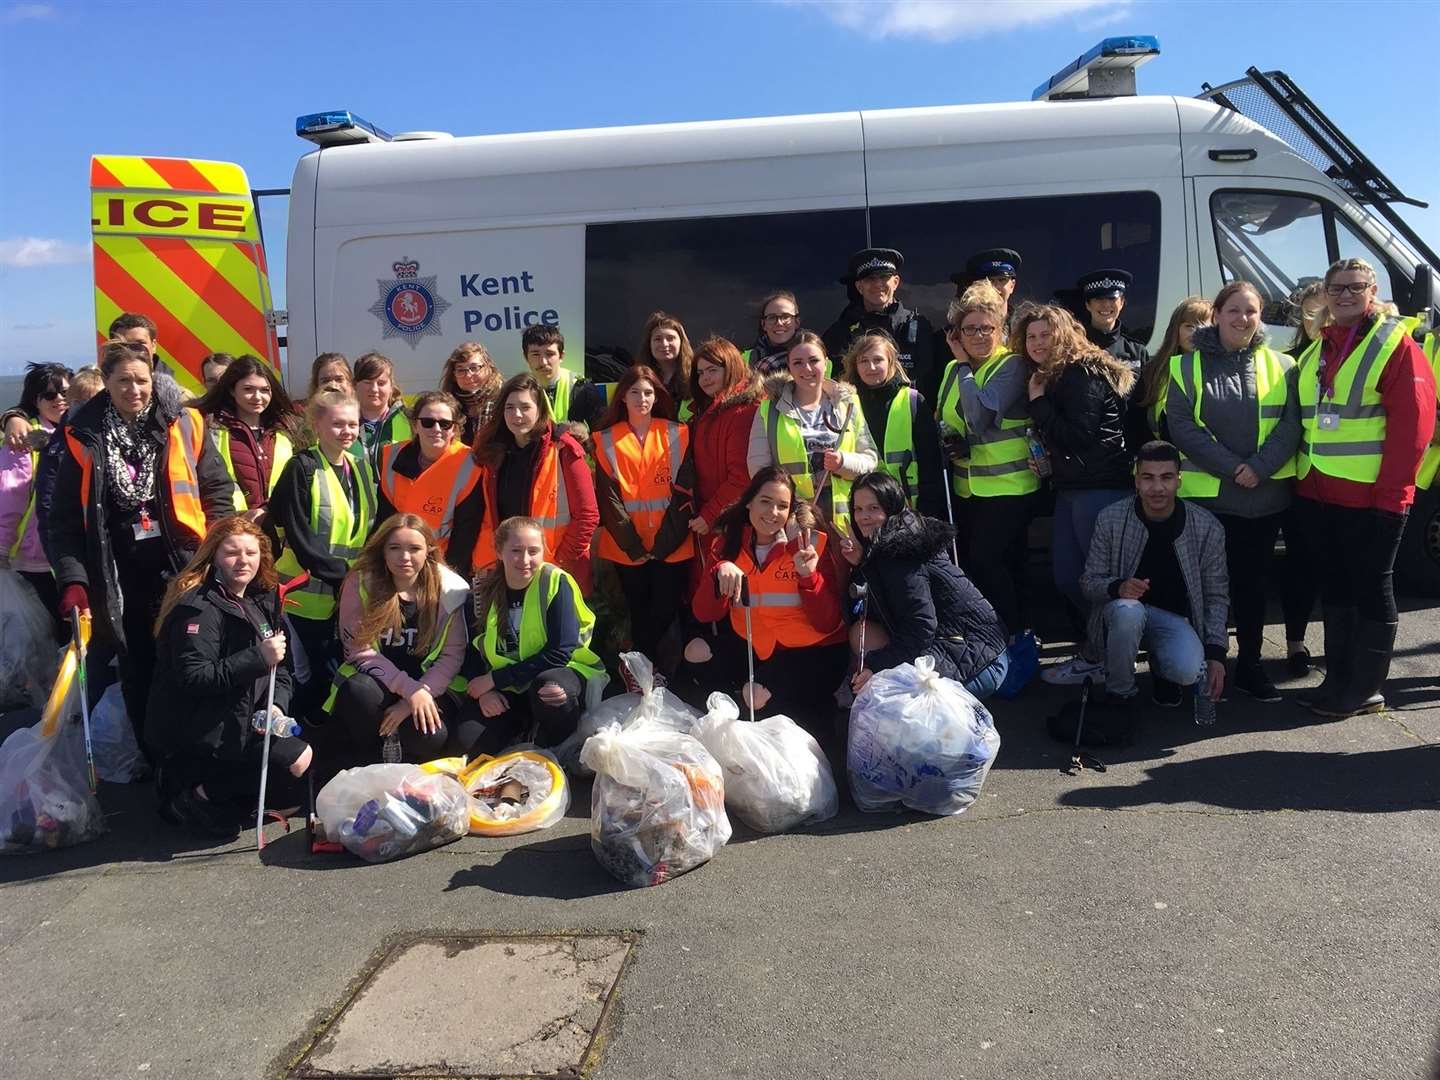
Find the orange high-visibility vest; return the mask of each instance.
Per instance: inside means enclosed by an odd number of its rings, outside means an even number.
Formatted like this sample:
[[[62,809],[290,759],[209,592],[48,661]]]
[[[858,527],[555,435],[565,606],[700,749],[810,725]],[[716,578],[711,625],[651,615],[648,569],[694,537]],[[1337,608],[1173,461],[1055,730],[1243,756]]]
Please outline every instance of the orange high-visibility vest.
[[[171,509],[178,524],[193,536],[193,543],[184,546],[197,546],[205,536],[207,524],[199,489],[198,464],[204,445],[204,420],[194,408],[186,407],[169,426],[164,473],[160,480],[168,485]],[[92,525],[88,518],[90,493],[93,476],[93,457],[88,446],[75,437],[68,424],[64,433],[69,450],[81,469],[80,492],[82,508],[87,529]]]
[[[628,515],[646,549],[650,549],[675,496],[674,485],[689,445],[689,427],[672,421],[657,420],[652,423],[643,444],[627,422],[622,421],[596,434],[597,466],[617,483]],[[599,557],[625,565],[638,565],[602,527],[598,548]],[[693,538],[687,534],[686,539],[663,561],[680,562],[692,558],[694,553]]]
[[[456,508],[472,491],[480,479],[480,468],[474,461],[469,447],[462,443],[452,442],[442,457],[428,466],[415,478],[406,477],[396,470],[395,463],[401,450],[410,443],[388,443],[380,447],[379,487],[396,511],[415,514],[425,520],[437,537],[440,554],[444,556],[452,530]]]
[[[810,623],[797,590],[799,579],[793,556],[799,545],[799,540],[783,543],[784,551],[772,549],[764,567],[757,566],[747,543],[734,561],[746,575],[751,595],[752,637],[755,655],[762,659],[769,659],[776,647],[801,648],[817,645],[835,637],[840,628],[816,629]],[[745,635],[745,612],[741,605],[731,605],[730,619],[733,630],[742,640]],[[814,536],[814,547],[823,560],[828,537],[822,530]]]
[[[530,516],[540,520],[544,536],[546,561],[551,561],[570,522],[568,494],[560,466],[560,446],[558,438],[552,440],[540,459],[531,491]],[[495,529],[498,525],[492,495],[498,491],[498,479],[486,465],[481,470],[487,498],[486,519],[477,539],[472,558],[472,569],[477,572],[496,563],[498,556],[494,542]],[[588,549],[581,555],[588,557]]]

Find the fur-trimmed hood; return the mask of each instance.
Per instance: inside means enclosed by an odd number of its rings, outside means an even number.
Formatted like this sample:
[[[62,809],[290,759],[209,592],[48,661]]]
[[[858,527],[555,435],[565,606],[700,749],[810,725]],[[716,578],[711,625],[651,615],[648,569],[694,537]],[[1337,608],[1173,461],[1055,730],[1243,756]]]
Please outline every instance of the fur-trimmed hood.
[[[955,537],[955,529],[945,522],[918,514],[908,508],[886,522],[880,536],[867,547],[866,561],[871,562],[877,559],[924,562],[949,549]]]
[[[859,407],[858,395],[852,385],[826,377],[822,384],[822,395],[832,401],[838,408],[846,406]],[[764,390],[769,399],[777,404],[781,404],[783,398],[788,398],[793,403],[794,380],[788,371],[768,376],[764,381]]]
[[[156,405],[154,416],[162,420],[161,429],[166,428],[179,416],[181,411],[188,403],[182,390],[172,376],[164,370],[156,370],[153,375],[152,386],[152,399]],[[74,431],[76,435],[87,441],[98,441],[104,422],[105,411],[110,399],[108,391],[102,389],[71,415],[64,423]]]
[[[764,393],[759,376],[751,373],[745,382],[737,384],[710,402],[704,410],[694,416],[696,420],[705,417],[713,418],[726,411],[749,406],[758,406],[763,399]]]

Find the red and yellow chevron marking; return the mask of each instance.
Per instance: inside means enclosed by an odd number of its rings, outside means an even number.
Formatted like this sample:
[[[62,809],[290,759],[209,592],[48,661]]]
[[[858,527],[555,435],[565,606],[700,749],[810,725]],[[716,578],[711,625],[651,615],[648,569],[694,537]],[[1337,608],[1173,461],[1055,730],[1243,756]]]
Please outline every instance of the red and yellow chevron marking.
[[[253,353],[279,369],[278,339],[265,320],[272,301],[259,227],[245,172],[239,165],[201,160],[98,155],[91,159],[92,220],[97,336],[103,343],[109,324],[123,312],[145,313],[157,323],[160,352],[184,387],[195,392],[202,390],[201,362],[210,352]]]

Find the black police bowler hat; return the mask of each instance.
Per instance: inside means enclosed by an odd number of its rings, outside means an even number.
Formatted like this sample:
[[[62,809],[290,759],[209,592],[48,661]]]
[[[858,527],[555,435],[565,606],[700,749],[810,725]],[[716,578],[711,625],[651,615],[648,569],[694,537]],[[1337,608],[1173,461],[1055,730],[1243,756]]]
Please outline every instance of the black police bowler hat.
[[[950,281],[958,286],[966,286],[977,281],[994,277],[1004,277],[1015,278],[1024,263],[1017,250],[1006,248],[995,248],[977,252],[968,259],[964,271],[958,271],[950,275]]]
[[[1103,297],[1123,297],[1133,281],[1133,274],[1117,268],[1106,268],[1091,272],[1078,280],[1077,286],[1085,300]]]
[[[886,248],[868,248],[857,252],[850,258],[847,283],[859,280],[867,276],[878,275],[890,276],[902,273],[904,266],[904,257],[898,250]]]

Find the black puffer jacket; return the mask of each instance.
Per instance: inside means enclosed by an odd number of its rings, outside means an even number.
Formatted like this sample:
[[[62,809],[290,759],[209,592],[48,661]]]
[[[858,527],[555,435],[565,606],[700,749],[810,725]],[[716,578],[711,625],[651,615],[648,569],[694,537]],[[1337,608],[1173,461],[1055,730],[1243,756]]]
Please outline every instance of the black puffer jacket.
[[[1134,378],[1120,361],[1107,356],[1102,360],[1087,358],[1071,362],[1048,384],[1045,393],[1029,402],[1030,414],[1051,456],[1053,471],[1052,479],[1056,489],[1111,489],[1127,491],[1133,488],[1132,463],[1125,432],[1126,399]]]
[[[865,311],[863,303],[855,302],[846,307],[821,337],[838,377],[843,355],[856,337],[872,329],[884,330],[894,338],[901,361],[911,382],[928,401],[936,401],[940,376],[935,351],[935,331],[925,316],[905,307],[897,299],[882,311],[871,313]]]
[[[271,592],[236,600],[212,578],[181,597],[165,619],[157,638],[157,658],[145,729],[146,741],[159,758],[173,755],[241,760],[250,741],[264,737],[252,729],[251,716],[265,706],[269,669],[259,650],[262,628],[278,626],[276,593]],[[292,685],[288,656],[276,672],[275,705],[288,714]]]
[[[995,661],[1006,648],[1008,634],[989,602],[947,555],[955,532],[949,524],[906,511],[888,520],[879,538],[870,545],[851,583],[863,582],[868,588],[868,615],[884,624],[890,636],[890,645],[867,652],[866,667],[873,671],[886,670],[928,654],[936,659],[939,674],[966,683]]]

